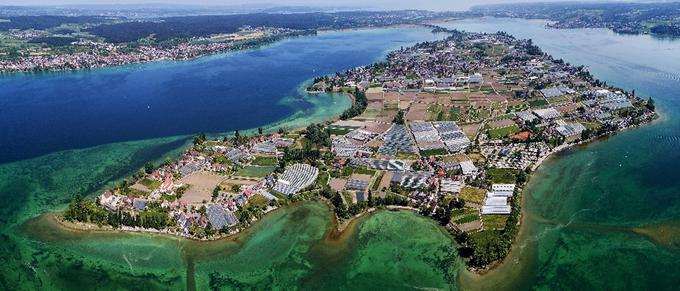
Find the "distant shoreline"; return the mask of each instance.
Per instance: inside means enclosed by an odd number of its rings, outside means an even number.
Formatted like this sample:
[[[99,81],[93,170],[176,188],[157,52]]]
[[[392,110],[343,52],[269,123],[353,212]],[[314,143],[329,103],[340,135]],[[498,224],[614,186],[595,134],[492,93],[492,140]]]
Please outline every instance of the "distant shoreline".
[[[111,64],[99,64],[88,67],[76,68],[56,68],[34,69],[25,69],[9,70],[0,68],[0,77],[9,75],[22,74],[34,74],[64,72],[70,72],[89,71],[106,68],[142,65],[151,63],[170,62],[180,62],[191,61],[207,57],[259,49],[282,41],[286,39],[299,37],[310,36],[320,33],[345,32],[387,28],[409,28],[413,29],[420,28],[427,28],[431,24],[423,23],[418,24],[398,24],[379,26],[362,26],[353,28],[331,29],[320,29],[312,31],[302,31],[295,33],[285,34],[273,36],[271,40],[260,40],[263,42],[254,45],[241,48],[228,48],[209,51],[188,57],[176,58],[159,58],[140,61],[127,62]]]

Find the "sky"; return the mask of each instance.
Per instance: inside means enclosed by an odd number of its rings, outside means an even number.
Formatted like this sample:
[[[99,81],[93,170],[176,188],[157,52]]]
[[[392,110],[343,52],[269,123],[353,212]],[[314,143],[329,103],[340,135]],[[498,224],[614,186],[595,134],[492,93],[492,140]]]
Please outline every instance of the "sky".
[[[458,0],[373,0],[369,1],[363,0],[264,0],[260,1],[236,0],[0,0],[0,4],[11,5],[53,5],[76,4],[138,4],[159,3],[172,4],[195,5],[223,5],[227,6],[236,5],[251,5],[257,3],[262,3],[286,6],[290,5],[313,6],[345,6],[363,8],[390,9],[409,9],[442,10],[465,10],[472,6],[476,5],[500,3],[525,2],[557,2],[557,0]]]

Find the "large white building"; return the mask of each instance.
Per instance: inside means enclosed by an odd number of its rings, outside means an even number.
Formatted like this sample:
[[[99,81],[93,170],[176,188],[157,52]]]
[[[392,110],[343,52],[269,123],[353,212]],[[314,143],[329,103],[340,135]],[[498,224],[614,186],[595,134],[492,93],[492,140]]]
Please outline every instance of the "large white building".
[[[310,165],[304,164],[292,164],[294,165],[287,166],[284,172],[277,181],[273,189],[285,195],[292,195],[309,186],[315,181],[318,175],[319,171],[318,169]]]
[[[546,120],[552,119],[556,118],[560,116],[560,114],[556,109],[552,108],[544,108],[546,109],[541,109],[533,110],[533,113],[540,118]]]
[[[510,203],[509,205],[509,200],[513,195],[515,187],[515,184],[492,184],[492,191],[487,193],[487,196],[481,210],[481,214],[510,214],[512,209]]]

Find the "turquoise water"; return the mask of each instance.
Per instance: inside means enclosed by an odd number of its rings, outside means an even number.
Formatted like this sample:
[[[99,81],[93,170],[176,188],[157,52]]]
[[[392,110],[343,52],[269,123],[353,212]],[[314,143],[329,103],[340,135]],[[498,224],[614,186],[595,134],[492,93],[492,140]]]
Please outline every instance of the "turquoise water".
[[[2,126],[0,160],[0,259],[0,289],[72,289],[82,286],[109,289],[125,288],[180,289],[195,285],[187,282],[191,256],[184,255],[186,242],[143,235],[116,235],[96,233],[61,232],[46,220],[24,223],[43,213],[61,209],[77,194],[92,195],[143,166],[144,162],[176,156],[187,143],[187,135],[200,131],[219,132],[263,126],[299,127],[333,118],[351,105],[349,98],[336,94],[307,95],[302,92],[307,81],[315,76],[332,73],[379,60],[390,50],[443,36],[431,34],[428,29],[382,29],[324,32],[318,35],[288,39],[260,49],[212,56],[184,62],[160,62],[87,71],[34,74],[5,75],[0,78],[0,122]],[[198,285],[204,282],[206,274],[199,271]]]
[[[547,53],[575,64],[585,64],[596,77],[616,86],[635,91],[638,95],[655,99],[662,118],[650,125],[627,131],[589,145],[569,150],[544,164],[535,176],[527,190],[525,224],[523,232],[510,262],[485,279],[490,282],[506,281],[506,286],[547,289],[676,289],[680,280],[680,230],[678,223],[680,219],[680,60],[680,40],[660,39],[643,35],[619,35],[604,29],[557,30],[545,29],[543,21],[502,19],[478,19],[450,23],[446,26],[472,31],[494,32],[502,30],[521,38],[530,38]]]
[[[680,219],[680,173],[676,165],[680,164],[680,78],[680,41],[614,34],[606,30],[547,30],[540,21],[493,19],[479,19],[446,24],[467,30],[492,31],[504,30],[520,37],[531,38],[546,51],[571,63],[588,65],[596,77],[644,96],[654,96],[662,118],[653,124],[627,131],[586,146],[569,150],[546,162],[532,179],[526,195],[524,223],[519,239],[508,261],[496,270],[481,277],[464,273],[449,237],[430,221],[408,212],[380,212],[362,219],[341,235],[332,232],[329,211],[323,204],[310,203],[272,213],[248,232],[232,240],[205,244],[149,235],[66,231],[57,227],[46,217],[33,218],[39,214],[62,207],[75,193],[93,193],[108,183],[143,165],[144,161],[174,154],[186,142],[183,136],[105,144],[90,148],[62,151],[22,161],[0,165],[0,193],[3,200],[0,237],[0,286],[4,289],[163,289],[208,288],[237,290],[250,288],[363,290],[432,288],[443,289],[652,289],[671,290],[680,283]],[[381,47],[370,49],[367,63],[381,56],[385,49],[401,46],[398,40],[407,35],[415,39],[432,37],[426,30],[368,30],[331,34],[330,41],[353,44],[362,40]],[[306,78],[302,78],[288,89],[296,91]],[[175,62],[149,65],[173,68]],[[355,55],[363,51],[364,45],[356,44]],[[307,117],[318,111],[310,110],[297,116]],[[289,118],[290,123],[309,119]],[[211,63],[211,57],[197,61]],[[331,109],[317,118],[335,112]],[[319,108],[330,103],[318,102]]]

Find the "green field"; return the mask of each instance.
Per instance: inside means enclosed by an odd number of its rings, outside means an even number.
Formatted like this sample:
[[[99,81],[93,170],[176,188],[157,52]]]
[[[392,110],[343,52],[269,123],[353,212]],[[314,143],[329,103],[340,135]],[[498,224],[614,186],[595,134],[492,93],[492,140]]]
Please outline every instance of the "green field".
[[[512,184],[516,183],[517,174],[517,170],[513,169],[490,168],[486,172],[486,178],[490,180],[494,183]]]
[[[548,103],[545,99],[535,99],[537,100],[533,100],[529,101],[529,106],[532,108],[536,108],[541,107],[549,104]]]
[[[256,194],[251,197],[251,198],[248,199],[248,203],[257,207],[261,208],[265,208],[269,203],[269,201],[263,196],[258,194]]]
[[[252,161],[251,165],[260,166],[276,166],[278,165],[278,161],[276,157],[261,156],[257,156],[253,162]]]
[[[147,178],[146,178],[139,180],[138,183],[145,186],[146,187],[150,190],[154,190],[160,187],[161,183],[160,181],[154,180]]]
[[[469,214],[456,219],[453,221],[457,224],[463,224],[479,220],[479,214],[477,213],[473,214]]]
[[[356,129],[356,127],[342,126],[344,127],[338,126],[331,126],[330,125],[329,130],[332,135],[344,135]]]
[[[482,215],[482,219],[484,226],[485,229],[490,229],[488,230],[497,229],[504,229],[508,216],[506,215]]]
[[[464,208],[462,209],[456,209],[452,211],[451,220],[453,222],[457,224],[462,224],[471,222],[476,221],[480,219],[479,212],[480,211],[474,208]]]
[[[498,245],[499,238],[500,234],[500,231],[490,230],[482,231],[470,234],[470,238],[475,244],[479,249],[486,249],[492,245]]]
[[[512,125],[512,126],[502,128],[494,129],[489,129],[487,132],[491,139],[500,139],[519,132],[522,130],[516,125]]]
[[[477,203],[478,204],[482,204],[484,201],[485,196],[487,191],[484,189],[475,188],[466,186],[462,188],[460,194],[459,193],[459,198],[467,202]]]
[[[258,178],[265,177],[271,173],[277,168],[273,166],[247,166],[235,173],[235,176],[250,177],[254,177]]]

